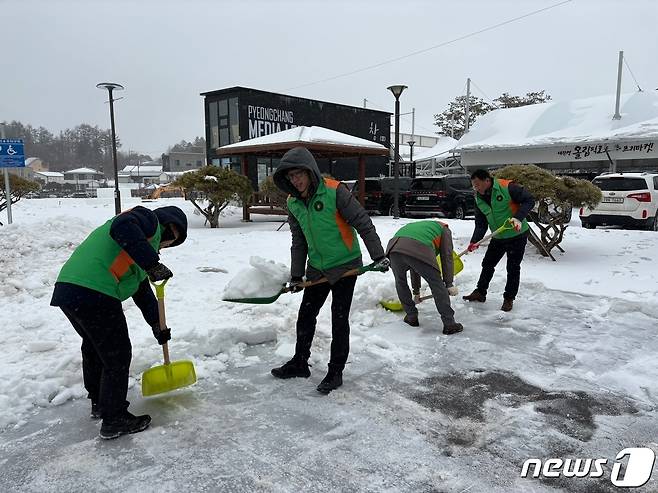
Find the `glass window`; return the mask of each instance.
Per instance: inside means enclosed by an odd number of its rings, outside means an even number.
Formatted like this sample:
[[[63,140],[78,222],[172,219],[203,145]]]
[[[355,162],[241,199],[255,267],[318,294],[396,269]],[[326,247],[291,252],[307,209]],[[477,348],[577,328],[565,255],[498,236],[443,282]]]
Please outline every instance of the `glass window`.
[[[222,146],[229,144],[229,133],[228,128],[220,128],[219,131],[219,145]]]
[[[597,186],[602,190],[607,191],[624,191],[645,190],[649,189],[646,182],[643,178],[641,178],[611,177],[613,178],[597,178],[593,180],[593,184]]]
[[[210,147],[213,148],[219,147],[219,140],[218,117],[218,106],[217,102],[211,102],[208,106],[209,115],[210,137]]]
[[[239,113],[238,98],[229,98],[229,112],[230,134],[230,142],[232,143],[240,141],[239,132]]]
[[[228,116],[228,101],[226,100],[219,100],[218,103],[219,111],[219,115],[220,117],[224,117]]]
[[[196,162],[196,166],[202,167],[200,166],[202,166],[202,162],[201,160],[197,160]]]

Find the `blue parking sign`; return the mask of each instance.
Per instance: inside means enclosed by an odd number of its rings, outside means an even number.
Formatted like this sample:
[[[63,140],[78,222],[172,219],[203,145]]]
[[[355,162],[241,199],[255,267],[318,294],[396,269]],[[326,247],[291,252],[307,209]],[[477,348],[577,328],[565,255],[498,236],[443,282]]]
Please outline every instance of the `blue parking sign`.
[[[7,167],[25,167],[24,141],[21,139],[0,139],[0,168]]]

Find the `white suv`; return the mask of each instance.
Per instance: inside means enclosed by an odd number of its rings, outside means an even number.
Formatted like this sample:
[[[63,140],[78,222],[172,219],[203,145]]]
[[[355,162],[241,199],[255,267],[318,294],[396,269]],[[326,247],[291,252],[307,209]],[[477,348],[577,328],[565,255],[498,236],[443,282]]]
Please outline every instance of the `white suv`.
[[[593,179],[592,183],[601,189],[603,198],[601,202],[593,209],[585,207],[580,209],[580,218],[583,228],[593,228],[600,226],[614,225],[658,231],[658,173],[605,173]]]

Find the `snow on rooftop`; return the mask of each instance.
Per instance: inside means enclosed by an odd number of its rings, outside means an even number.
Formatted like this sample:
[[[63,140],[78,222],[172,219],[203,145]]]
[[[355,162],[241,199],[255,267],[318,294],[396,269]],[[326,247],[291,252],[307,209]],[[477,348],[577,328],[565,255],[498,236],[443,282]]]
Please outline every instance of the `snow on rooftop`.
[[[417,152],[414,157],[416,162],[420,161],[429,160],[433,158],[445,158],[451,156],[451,152],[455,147],[458,141],[452,137],[446,136],[440,136],[438,142],[433,147],[421,150]]]
[[[38,175],[40,175],[48,177],[62,177],[64,176],[63,173],[58,172],[44,171],[35,171],[34,173]]]
[[[292,142],[326,144],[334,144],[350,146],[367,147],[375,149],[386,149],[386,147],[378,143],[325,128],[317,126],[298,126],[290,129],[260,137],[220,147],[223,149],[237,149],[241,147],[249,147],[253,146]]]
[[[120,174],[141,175],[159,175],[162,171],[162,165],[127,165],[119,172]]]
[[[468,133],[459,140],[456,150],[472,151],[498,148],[535,147],[621,140],[653,139],[658,137],[658,91],[649,91],[621,95],[620,106],[621,119],[613,119],[615,108],[615,94],[565,101],[555,101],[516,108],[495,110],[480,117]]]
[[[67,174],[88,174],[92,173],[97,174],[101,174],[100,172],[94,169],[90,168],[82,167],[84,168],[79,168],[71,170],[65,171],[62,173]]]

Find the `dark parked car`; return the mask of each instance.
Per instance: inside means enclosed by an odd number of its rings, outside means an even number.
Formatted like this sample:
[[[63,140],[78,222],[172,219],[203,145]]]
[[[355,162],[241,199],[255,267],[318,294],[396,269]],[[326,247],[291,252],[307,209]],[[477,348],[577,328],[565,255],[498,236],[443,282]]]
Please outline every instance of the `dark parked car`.
[[[394,178],[389,177],[383,178],[366,178],[365,183],[365,208],[370,214],[393,215],[394,191]],[[408,177],[399,177],[398,182],[399,197],[398,202],[401,214],[404,212],[405,197],[406,193],[409,189],[412,179]],[[352,193],[358,200],[359,186],[358,179],[353,186]]]
[[[413,180],[409,190],[406,195],[405,215],[409,217],[418,216],[441,216],[452,218],[462,219],[467,215],[473,215],[475,211],[475,197],[469,175],[444,175],[431,177],[420,177]]]

